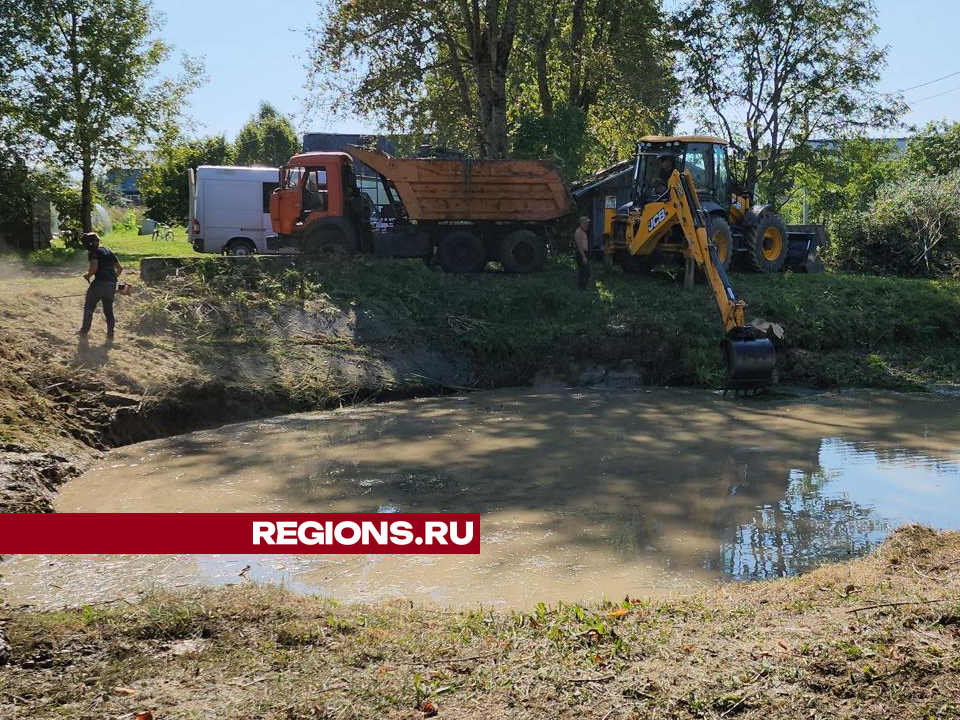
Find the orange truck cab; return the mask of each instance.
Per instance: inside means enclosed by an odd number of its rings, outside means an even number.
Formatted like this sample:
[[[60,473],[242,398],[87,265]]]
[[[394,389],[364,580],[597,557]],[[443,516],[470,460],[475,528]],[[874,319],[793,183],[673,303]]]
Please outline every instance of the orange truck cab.
[[[339,247],[347,251],[373,251],[373,238],[370,218],[371,210],[370,203],[357,187],[351,158],[347,153],[333,152],[313,152],[294,155],[286,166],[280,169],[279,186],[270,197],[270,211],[272,226],[277,235],[267,240],[271,249],[291,248],[306,253]]]

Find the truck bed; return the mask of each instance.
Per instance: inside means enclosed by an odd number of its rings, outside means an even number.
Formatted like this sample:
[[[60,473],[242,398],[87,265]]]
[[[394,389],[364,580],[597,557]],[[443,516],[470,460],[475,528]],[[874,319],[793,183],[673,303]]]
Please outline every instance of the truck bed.
[[[573,202],[568,189],[557,168],[551,162],[531,160],[494,160],[404,159],[394,158],[382,152],[351,148],[351,153],[360,161],[392,181],[411,221],[498,221],[521,222],[547,221],[562,217],[572,212]]]

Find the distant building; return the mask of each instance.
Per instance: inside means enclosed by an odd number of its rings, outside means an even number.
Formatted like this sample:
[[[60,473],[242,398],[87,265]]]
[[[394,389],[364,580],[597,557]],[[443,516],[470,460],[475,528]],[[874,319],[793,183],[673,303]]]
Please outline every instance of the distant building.
[[[835,149],[840,140],[827,138],[823,139],[808,139],[807,144],[816,149]],[[871,140],[878,141],[893,142],[896,146],[898,154],[905,154],[909,138],[904,137],[897,138],[868,138]]]
[[[118,168],[109,170],[105,174],[105,179],[108,184],[115,187],[119,192],[122,197],[136,204],[140,204],[141,196],[139,186],[139,182],[146,168]]]

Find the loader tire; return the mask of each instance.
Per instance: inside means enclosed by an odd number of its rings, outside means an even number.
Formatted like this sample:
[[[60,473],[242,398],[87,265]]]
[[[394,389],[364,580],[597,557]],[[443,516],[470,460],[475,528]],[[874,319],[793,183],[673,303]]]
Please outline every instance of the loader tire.
[[[729,268],[731,262],[733,245],[732,234],[730,227],[727,221],[718,215],[709,218],[709,231],[711,240],[717,248],[717,253],[722,265],[725,270]]]
[[[525,273],[538,271],[544,266],[546,259],[546,246],[540,237],[535,233],[529,230],[517,230],[504,237],[501,241],[499,254],[501,263],[506,271],[512,273]]]
[[[766,212],[761,216],[756,225],[744,231],[745,262],[748,268],[758,273],[777,273],[783,269],[789,250],[789,242],[786,224],[776,213]]]
[[[440,240],[437,251],[437,258],[441,266],[445,271],[457,273],[473,273],[480,272],[485,266],[487,261],[485,248],[483,242],[473,233],[463,230],[459,230],[449,233]]]

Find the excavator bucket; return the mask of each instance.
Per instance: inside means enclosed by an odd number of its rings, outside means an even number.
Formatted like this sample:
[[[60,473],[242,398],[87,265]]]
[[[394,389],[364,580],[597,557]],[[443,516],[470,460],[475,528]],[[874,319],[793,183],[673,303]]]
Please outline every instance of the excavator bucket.
[[[773,383],[773,374],[776,362],[776,351],[773,343],[767,337],[751,332],[749,328],[737,328],[723,339],[722,345],[727,375],[725,389],[737,391],[742,390],[759,390],[767,387]]]

